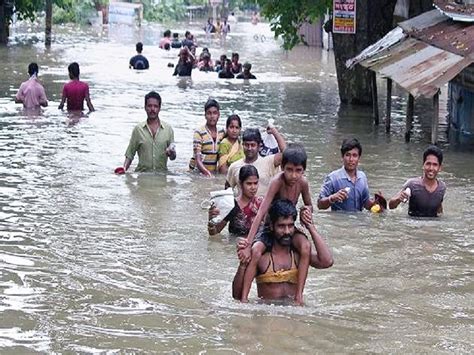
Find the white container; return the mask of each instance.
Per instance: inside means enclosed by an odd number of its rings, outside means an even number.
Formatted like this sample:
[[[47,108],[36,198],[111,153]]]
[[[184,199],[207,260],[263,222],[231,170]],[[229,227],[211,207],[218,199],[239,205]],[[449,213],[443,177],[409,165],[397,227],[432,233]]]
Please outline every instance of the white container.
[[[408,186],[404,191],[406,195],[407,193],[408,197],[409,198],[405,198],[402,202],[404,203],[408,202],[409,199],[411,195],[411,190]]]
[[[350,187],[346,187],[344,188],[345,192],[349,194],[351,189]]]

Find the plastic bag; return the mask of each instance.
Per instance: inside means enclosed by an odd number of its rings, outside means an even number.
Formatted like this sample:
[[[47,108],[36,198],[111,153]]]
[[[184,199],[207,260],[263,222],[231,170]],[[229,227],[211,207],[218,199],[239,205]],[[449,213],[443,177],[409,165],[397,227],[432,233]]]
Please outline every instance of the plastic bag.
[[[210,200],[204,200],[201,204],[201,208],[209,209],[215,206],[219,210],[219,214],[211,219],[212,223],[216,224],[222,221],[226,217],[228,216],[230,212],[234,209],[235,205],[234,195],[233,190],[230,188],[226,190],[221,190],[210,192]]]
[[[266,130],[265,132],[262,133],[262,145],[259,152],[260,156],[264,157],[269,155],[276,154],[279,152],[278,142],[277,142],[275,138],[272,134],[268,134]],[[274,120],[269,118],[267,127],[271,128],[272,127],[274,126]]]

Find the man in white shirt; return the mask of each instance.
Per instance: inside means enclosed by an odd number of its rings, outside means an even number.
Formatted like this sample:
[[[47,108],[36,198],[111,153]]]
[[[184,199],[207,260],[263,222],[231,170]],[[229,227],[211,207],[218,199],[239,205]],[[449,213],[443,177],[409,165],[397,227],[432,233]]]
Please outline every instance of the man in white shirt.
[[[283,137],[275,127],[267,128],[267,132],[275,137],[279,147],[280,153],[263,157],[259,156],[259,152],[262,141],[261,135],[259,130],[255,128],[246,129],[242,136],[243,148],[245,157],[231,164],[228,171],[225,186],[225,188],[231,187],[239,190],[238,181],[239,172],[241,167],[247,164],[255,166],[259,174],[259,181],[257,195],[260,196],[265,196],[269,186],[271,178],[278,173],[282,158],[282,152],[286,147],[286,143]]]

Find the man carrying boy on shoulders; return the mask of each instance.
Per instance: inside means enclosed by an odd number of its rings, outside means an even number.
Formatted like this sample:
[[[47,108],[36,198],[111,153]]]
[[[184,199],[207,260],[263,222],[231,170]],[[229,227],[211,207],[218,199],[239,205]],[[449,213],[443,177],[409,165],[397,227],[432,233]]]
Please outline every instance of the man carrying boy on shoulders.
[[[264,232],[272,242],[270,249],[265,252],[257,263],[257,268],[251,270],[250,276],[256,279],[258,296],[265,300],[278,300],[290,298],[296,298],[300,261],[300,253],[291,247],[293,238],[300,236],[304,237],[304,234],[295,227],[297,211],[291,200],[275,200],[270,208],[269,213],[270,222],[269,229]],[[329,268],[333,263],[332,255],[323,239],[318,233],[312,221],[311,213],[302,213],[300,216],[301,222],[308,230],[315,243],[316,249],[313,266],[320,268]],[[248,302],[248,293],[243,293],[244,276],[247,268],[246,264],[241,263],[234,278],[233,285],[233,298]]]

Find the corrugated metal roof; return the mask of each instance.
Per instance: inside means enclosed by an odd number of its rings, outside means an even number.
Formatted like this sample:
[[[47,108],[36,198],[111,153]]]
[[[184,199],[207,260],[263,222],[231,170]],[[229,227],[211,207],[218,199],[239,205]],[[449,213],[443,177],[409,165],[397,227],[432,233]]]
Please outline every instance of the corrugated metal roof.
[[[455,22],[451,20],[448,20],[420,30],[416,30],[408,32],[408,36],[416,38],[424,42],[447,51],[463,56],[468,56],[474,53],[474,24],[469,23]]]
[[[369,58],[383,50],[389,48],[402,40],[407,36],[400,27],[397,27],[385,35],[382,39],[364,49],[360,54],[353,58],[346,61],[346,66],[349,68],[355,67],[354,66],[367,58]]]
[[[384,77],[390,78],[399,85],[412,94],[415,98],[422,96],[430,98],[436,94],[440,87],[452,79],[466,67],[473,63],[472,59],[463,57],[432,46],[416,39],[410,38],[400,43],[396,44],[389,48],[381,51],[371,57],[360,62],[361,65],[378,73]]]
[[[411,32],[417,30],[421,30],[447,20],[450,18],[435,9],[430,11],[429,11],[407,20],[399,23],[398,26],[402,28],[406,33]]]

